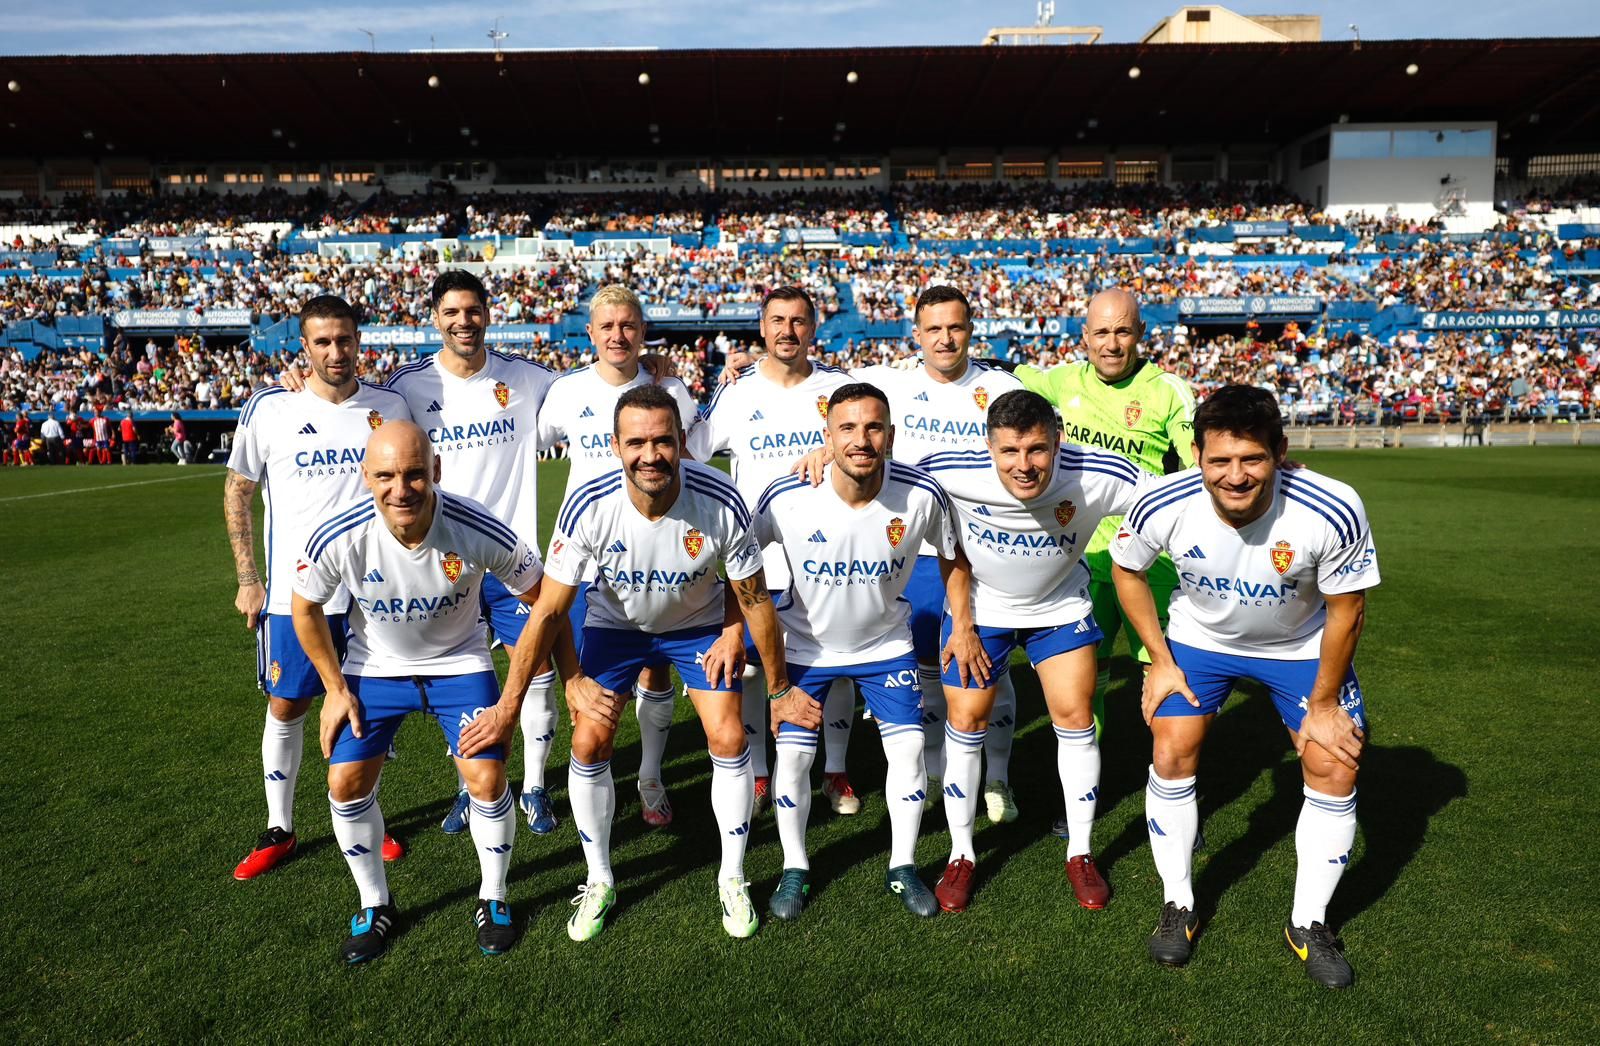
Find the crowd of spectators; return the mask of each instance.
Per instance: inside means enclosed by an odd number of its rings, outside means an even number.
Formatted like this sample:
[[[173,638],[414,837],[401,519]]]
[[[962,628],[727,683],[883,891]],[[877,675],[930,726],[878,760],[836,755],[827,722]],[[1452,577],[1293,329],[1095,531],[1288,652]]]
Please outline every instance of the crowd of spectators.
[[[788,229],[829,229],[840,235],[851,233],[888,233],[893,229],[886,196],[879,190],[797,189],[770,193],[753,192],[723,196],[717,204],[717,225],[724,237],[747,243],[778,243]]]
[[[614,193],[556,196],[543,228],[550,232],[652,232],[660,234],[699,233],[704,228],[706,211],[711,202],[703,195],[666,191],[635,191]]]

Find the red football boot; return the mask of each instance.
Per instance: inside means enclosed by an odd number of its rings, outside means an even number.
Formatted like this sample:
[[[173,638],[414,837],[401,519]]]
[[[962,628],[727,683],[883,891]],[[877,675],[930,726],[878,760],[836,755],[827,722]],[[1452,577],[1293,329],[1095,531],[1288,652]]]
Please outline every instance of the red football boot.
[[[241,881],[252,879],[270,870],[293,854],[297,846],[297,836],[278,827],[271,827],[259,837],[255,848],[241,860],[234,870],[234,878]]]

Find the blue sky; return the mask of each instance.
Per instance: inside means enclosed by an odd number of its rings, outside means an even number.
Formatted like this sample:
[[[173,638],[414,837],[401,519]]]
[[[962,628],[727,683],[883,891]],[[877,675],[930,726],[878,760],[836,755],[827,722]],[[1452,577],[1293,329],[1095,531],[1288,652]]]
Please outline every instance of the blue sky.
[[[498,17],[508,48],[627,46],[649,45],[666,48],[870,46],[976,44],[995,23],[1030,24],[1035,14],[1032,0],[968,3],[945,0],[765,0],[490,0],[356,0],[346,3],[303,0],[140,0],[136,3],[77,0],[46,4],[0,0],[0,54],[217,52],[363,49],[369,45],[362,28],[375,31],[379,50],[400,51],[431,46],[443,48],[487,47],[489,30]],[[1269,0],[1245,0],[1234,9],[1251,13],[1309,13],[1322,15],[1324,39],[1349,39],[1348,23],[1355,21],[1366,39],[1523,36],[1600,36],[1600,1],[1552,0],[1537,4],[1455,0],[1350,0],[1334,3]],[[1108,42],[1132,41],[1178,5],[1177,0],[1124,0],[1096,5],[1057,0],[1056,24],[1100,24]]]

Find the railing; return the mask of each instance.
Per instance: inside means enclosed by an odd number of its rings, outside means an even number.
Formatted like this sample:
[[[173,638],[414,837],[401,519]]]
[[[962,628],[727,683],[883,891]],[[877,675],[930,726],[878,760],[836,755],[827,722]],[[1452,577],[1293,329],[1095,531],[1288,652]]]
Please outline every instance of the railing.
[[[1357,449],[1375,449],[1397,447],[1455,447],[1485,445],[1502,446],[1600,445],[1600,421],[1563,422],[1410,424],[1401,426],[1358,425],[1342,426],[1302,426],[1286,428],[1290,450]]]

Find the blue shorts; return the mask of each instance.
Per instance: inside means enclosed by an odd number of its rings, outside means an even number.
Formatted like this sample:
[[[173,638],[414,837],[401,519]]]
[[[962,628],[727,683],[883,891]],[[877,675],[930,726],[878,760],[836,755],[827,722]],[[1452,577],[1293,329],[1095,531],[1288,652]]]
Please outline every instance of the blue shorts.
[[[721,683],[714,685],[705,677],[701,664],[704,654],[721,635],[721,626],[677,630],[655,635],[635,630],[587,626],[582,631],[583,640],[580,646],[580,660],[584,673],[594,679],[605,689],[614,693],[629,693],[641,670],[647,666],[670,664],[677,669],[686,689],[720,692],[739,692],[743,681],[736,679],[732,685]]]
[[[480,590],[480,613],[489,624],[495,636],[508,650],[515,645],[529,617],[529,606],[512,593],[491,573],[485,573]]]
[[[1087,645],[1097,645],[1104,637],[1092,614],[1074,623],[1036,628],[998,628],[979,626],[977,630],[981,641],[991,661],[991,686],[1002,675],[1008,672],[1011,655],[1018,645],[1022,645],[1031,664],[1036,666],[1053,657]],[[942,670],[941,677],[944,684],[958,688],[962,687],[957,664],[953,659],[949,666]],[[941,650],[952,632],[952,618],[946,613],[943,617],[939,634]]]
[[[443,730],[452,756],[459,755],[459,733],[481,713],[498,701],[500,690],[494,671],[448,676],[382,677],[345,676],[348,686],[356,698],[365,736],[357,740],[346,723],[335,743],[330,763],[363,761],[386,753],[405,715],[420,711],[433,716]],[[472,758],[504,760],[503,748],[493,745]]]
[[[1201,705],[1197,709],[1179,695],[1171,695],[1157,708],[1156,716],[1187,716],[1216,714],[1225,702],[1239,678],[1256,679],[1266,686],[1285,726],[1292,731],[1298,731],[1305,715],[1307,701],[1319,668],[1319,659],[1281,660],[1220,653],[1202,650],[1168,640],[1175,661]],[[1366,730],[1363,696],[1352,665],[1345,679],[1339,697],[1339,703],[1361,729]]]
[[[269,696],[294,701],[310,698],[322,694],[324,689],[320,676],[300,644],[290,615],[263,614],[258,618],[257,634],[258,656],[258,685]],[[341,662],[345,655],[349,631],[346,614],[326,615],[336,652]]]
[[[923,664],[938,664],[941,645],[939,641],[940,621],[944,614],[946,594],[937,556],[918,556],[902,598],[911,605],[910,623],[916,660]]]
[[[574,601],[569,611],[568,615],[572,630],[575,647],[581,656],[583,647],[583,638],[588,605],[588,595],[593,582],[584,581],[579,583]]]
[[[923,697],[914,654],[907,654],[900,657],[868,663],[837,666],[802,666],[789,664],[789,683],[802,689],[820,704],[825,698],[834,681],[843,678],[853,680],[860,688],[867,707],[876,721],[884,725],[921,726],[923,719]],[[786,722],[779,727],[781,732],[811,733]]]

